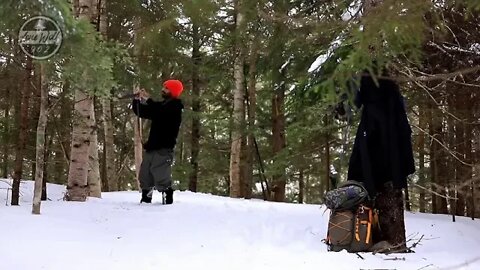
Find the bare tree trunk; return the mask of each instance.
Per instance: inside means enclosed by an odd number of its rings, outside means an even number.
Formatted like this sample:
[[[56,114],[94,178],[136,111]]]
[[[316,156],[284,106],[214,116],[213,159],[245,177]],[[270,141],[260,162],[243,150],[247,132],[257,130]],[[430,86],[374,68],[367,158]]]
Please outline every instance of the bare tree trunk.
[[[444,191],[449,197],[453,198],[457,198],[456,185],[456,181],[458,174],[456,163],[456,159],[449,153],[447,151],[445,159],[445,186],[448,186],[448,191]],[[445,133],[445,140],[446,144],[449,148],[453,150],[457,149],[456,140],[456,129],[455,120],[451,117],[447,115],[446,118],[446,127],[445,130],[449,131]],[[450,112],[456,113],[455,108],[455,101],[456,99],[454,91],[456,92],[461,89],[457,89],[452,85],[447,82],[447,89],[451,89],[447,95],[447,107]],[[446,201],[449,213],[452,217],[454,223],[456,218],[457,212],[457,201],[454,199],[447,199]]]
[[[284,58],[286,29],[284,24],[280,22],[276,22],[273,31],[275,39],[271,49],[271,57],[273,62],[272,79],[272,87],[273,91],[272,100],[272,136],[273,156],[276,157],[286,147],[285,128],[285,118],[284,109],[286,85],[286,78],[285,74],[287,69],[288,61],[286,64]],[[284,169],[279,169],[273,176],[273,187],[274,195],[273,200],[279,202],[285,201],[286,176]],[[274,10],[277,16],[288,16],[288,8],[285,1],[277,1],[274,5]],[[274,158],[274,162],[278,164],[278,160]],[[275,166],[282,168],[285,166]]]
[[[404,195],[405,199],[404,200],[405,206],[405,210],[407,211],[411,211],[411,208],[410,195],[408,187],[404,189]]]
[[[245,113],[244,102],[245,89],[244,82],[245,78],[244,73],[244,61],[245,53],[243,39],[245,28],[245,20],[243,12],[242,0],[236,0],[236,6],[237,10],[236,17],[236,32],[237,36],[236,45],[236,55],[234,63],[234,74],[235,82],[233,112],[233,123],[231,141],[230,166],[230,196],[238,198],[243,197],[242,190],[243,185],[242,180],[242,173],[241,169],[242,165],[242,142],[243,138],[242,127],[244,126],[245,118],[244,111]]]
[[[299,174],[299,189],[298,202],[301,204],[303,204],[304,200],[304,192],[305,188],[304,173],[302,169]]]
[[[331,176],[330,171],[330,144],[329,139],[330,141],[330,135],[328,130],[329,128],[329,123],[328,119],[325,119],[326,126],[327,130],[325,132],[325,137],[324,135],[325,141],[325,154],[323,158],[325,162],[324,163],[324,168],[325,172],[324,176],[325,178],[324,187],[324,192],[328,192],[329,191],[331,187],[330,182],[331,182],[330,177]]]
[[[426,179],[425,174],[426,174],[425,169],[425,135],[422,131],[418,135],[417,147],[419,155],[419,185],[425,187],[426,182],[425,179]],[[425,190],[420,188],[418,191],[419,193],[419,211],[423,213],[426,211],[426,205]],[[419,122],[419,126],[422,130],[426,130],[426,114],[424,110],[420,110]]]
[[[142,132],[142,121],[139,117],[135,117],[133,121],[134,123],[134,147],[135,169],[136,175],[137,189],[140,190],[140,182],[139,177],[140,169],[143,157]],[[137,43],[138,37],[139,32],[134,32],[134,42],[135,46],[134,47],[135,55],[139,55],[139,47]],[[134,18],[134,23],[135,29],[139,29],[141,25],[141,22],[139,17]],[[134,92],[139,89],[139,85],[135,83],[133,86],[133,90]]]
[[[442,148],[442,147],[438,142],[434,142],[436,145],[437,150],[436,154],[437,188],[437,192],[441,194],[446,196],[447,194],[446,188],[448,183],[447,180],[449,175],[447,165],[448,167],[447,161],[448,159],[446,150]],[[444,214],[449,214],[448,210],[447,199],[443,198],[444,197],[437,196],[437,204],[439,213]],[[440,122],[435,133],[438,134],[437,139],[441,141],[443,144],[447,144],[446,141],[446,135],[443,131],[443,117],[440,116],[438,121]]]
[[[285,134],[285,118],[283,110],[284,98],[284,89],[277,89],[274,94],[272,101],[272,117],[273,123],[272,127],[273,141],[273,154],[276,155],[280,153],[284,149],[286,145]],[[277,173],[276,173],[273,179],[274,187],[274,201],[281,202],[285,201],[285,196],[286,180],[285,173],[283,170]]]
[[[101,102],[102,102],[103,122],[104,134],[104,144],[105,173],[103,181],[107,182],[108,188],[109,191],[113,191],[118,190],[118,183],[116,183],[116,179],[113,179],[116,173],[115,163],[114,138],[113,126],[112,121],[111,100],[107,98],[103,98]]]
[[[43,63],[40,63],[40,81],[39,85],[40,89],[40,111],[38,121],[36,136],[36,159],[35,178],[34,193],[32,209],[32,214],[40,214],[42,192],[43,182],[43,175],[45,163],[45,143],[46,133],[47,117],[48,113],[47,109],[48,101],[48,89],[46,85],[45,78]]]
[[[480,155],[480,151],[473,152],[473,140],[476,139],[478,140],[476,145],[479,146],[480,144],[480,135],[478,132],[478,125],[477,128],[477,138],[475,138],[473,127],[472,125],[465,125],[465,158],[467,163],[471,164],[475,164],[475,178],[474,180],[473,169],[471,166],[465,166],[465,180],[472,180],[471,184],[463,189],[467,192],[470,191],[471,195],[471,199],[470,214],[472,218],[480,218],[480,182],[478,178],[479,177],[480,169],[479,159]],[[470,90],[467,96],[467,104],[466,108],[475,108],[475,105],[478,104],[480,97],[476,91]],[[467,122],[471,123],[478,119],[478,115],[474,117],[474,113],[469,113],[467,118]]]
[[[433,191],[437,191],[436,185],[437,179],[437,154],[438,150],[437,149],[437,143],[433,139],[433,137],[437,138],[439,136],[435,132],[439,130],[436,128],[435,119],[434,121],[435,116],[434,115],[438,112],[435,112],[435,105],[430,104],[429,109],[429,135],[430,139],[429,146],[430,144],[429,153],[430,165],[429,163],[430,170],[430,174],[431,188]],[[432,213],[438,213],[437,198],[438,196],[432,193],[431,195],[432,207]]]
[[[253,180],[253,168],[254,156],[253,156],[256,151],[254,140],[255,138],[254,134],[256,115],[256,107],[257,99],[256,95],[257,67],[257,63],[259,48],[260,45],[258,40],[255,38],[252,43],[249,58],[249,63],[248,74],[249,76],[247,86],[247,98],[248,126],[248,133],[246,145],[245,158],[245,164],[244,189],[245,198],[252,198]]]
[[[89,168],[87,180],[88,186],[89,195],[87,196],[101,198],[101,188],[100,171],[98,151],[98,145],[97,126],[96,122],[94,104],[96,103],[92,100],[92,105],[90,119],[92,123],[92,127],[91,140],[89,147]]]
[[[111,108],[112,102],[110,95],[101,99],[102,111],[102,116],[104,136],[104,156],[103,154],[105,168],[103,180],[108,187],[108,191],[115,191],[119,189],[118,184],[114,178],[116,173],[115,162],[114,139],[114,130],[112,120],[112,112]],[[98,5],[100,6],[99,15],[99,22],[98,28],[104,40],[108,39],[107,34],[107,9],[106,11],[107,0],[97,0],[99,1]]]
[[[14,171],[13,181],[12,188],[12,192],[11,205],[19,205],[19,196],[20,182],[22,177],[23,169],[23,161],[26,144],[27,137],[28,119],[29,117],[28,112],[31,89],[30,87],[32,79],[32,74],[33,66],[32,59],[28,57],[26,61],[25,78],[22,89],[21,94],[20,117],[20,125],[17,138],[18,138],[15,158]]]
[[[50,155],[50,149],[52,145],[53,137],[53,135],[49,135],[48,132],[48,118],[47,121],[47,126],[46,137],[47,143],[45,149],[44,160],[44,164],[45,162],[43,173],[42,190],[41,199],[42,201],[46,201],[48,197],[47,195],[47,191],[48,173],[49,168],[48,167]],[[48,89],[47,91],[47,96],[48,94]],[[48,108],[47,113],[49,110]],[[48,102],[48,97],[47,100]]]
[[[57,122],[53,122],[51,126],[52,130],[52,136],[55,136],[57,143],[57,148],[55,151],[55,161],[54,168],[53,172],[55,173],[53,177],[54,181],[53,182],[57,184],[65,184],[66,182],[65,176],[68,175],[68,171],[70,162],[70,153],[72,122],[72,117],[74,109],[74,102],[69,98],[62,96],[59,102],[60,110],[60,114]],[[68,91],[68,85],[65,85],[63,91]]]
[[[192,65],[193,63],[192,72],[192,110],[193,114],[192,118],[191,135],[191,156],[190,160],[191,168],[191,172],[189,178],[189,190],[193,192],[197,191],[198,174],[199,170],[198,161],[199,152],[200,130],[200,84],[199,71],[201,59],[200,50],[200,35],[198,26],[194,23],[192,27],[193,34]]]
[[[5,90],[5,101],[3,111],[4,109],[4,119],[3,117],[4,129],[5,129],[2,138],[2,177],[7,178],[9,173],[8,172],[9,162],[10,130],[10,113],[11,103],[10,101],[11,95],[9,94],[14,92],[10,90],[13,88],[14,83],[14,79],[10,79],[6,81],[8,84]],[[7,59],[6,65],[9,66],[11,61],[10,56]],[[9,74],[9,69],[7,69],[6,77],[14,77]]]

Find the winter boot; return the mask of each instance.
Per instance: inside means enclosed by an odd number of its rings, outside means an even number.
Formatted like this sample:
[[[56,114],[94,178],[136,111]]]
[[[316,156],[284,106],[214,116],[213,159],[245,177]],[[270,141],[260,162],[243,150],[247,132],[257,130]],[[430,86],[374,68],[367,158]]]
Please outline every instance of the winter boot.
[[[172,187],[168,187],[164,192],[165,196],[165,204],[172,204],[173,202],[173,193],[174,191]]]
[[[153,190],[154,189],[147,190],[149,189],[144,189],[146,190],[142,190],[142,197],[140,203],[144,202],[145,203],[150,203],[152,202]]]

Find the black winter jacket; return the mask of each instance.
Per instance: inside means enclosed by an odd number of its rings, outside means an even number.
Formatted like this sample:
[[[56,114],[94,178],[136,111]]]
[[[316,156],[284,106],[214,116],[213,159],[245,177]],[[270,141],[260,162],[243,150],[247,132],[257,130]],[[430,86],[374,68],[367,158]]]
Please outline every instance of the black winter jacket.
[[[370,76],[362,76],[360,90],[357,94],[356,105],[363,107],[360,124],[357,131],[353,149],[349,162],[348,179],[363,182],[371,196],[375,196],[376,192],[382,189],[384,183],[392,181],[395,189],[407,188],[407,176],[415,171],[411,140],[411,129],[407,117],[403,98],[400,93],[398,85],[393,81],[380,78],[378,87]]]
[[[138,99],[134,99],[132,103],[132,109],[135,114],[141,118],[152,120],[149,136],[147,141],[144,145],[144,150],[149,151],[163,149],[172,149],[176,146],[176,141],[182,119],[182,112],[184,107],[180,99],[167,99],[163,101],[157,102],[149,98],[144,105]]]

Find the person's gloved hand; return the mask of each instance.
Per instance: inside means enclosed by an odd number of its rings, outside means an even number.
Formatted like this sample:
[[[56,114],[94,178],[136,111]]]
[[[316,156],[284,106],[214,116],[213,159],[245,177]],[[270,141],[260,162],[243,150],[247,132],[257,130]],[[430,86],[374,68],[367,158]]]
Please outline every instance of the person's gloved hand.
[[[144,89],[140,89],[135,92],[136,96],[135,97],[136,99],[147,100],[149,97],[150,99],[150,94],[146,91]]]

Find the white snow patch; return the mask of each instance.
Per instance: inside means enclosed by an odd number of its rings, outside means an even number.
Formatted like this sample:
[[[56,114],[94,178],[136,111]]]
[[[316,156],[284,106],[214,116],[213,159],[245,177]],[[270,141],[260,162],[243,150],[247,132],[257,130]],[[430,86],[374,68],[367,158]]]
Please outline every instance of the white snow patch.
[[[352,2],[349,6],[344,12],[341,16],[341,17],[343,21],[347,21],[351,20],[354,16],[361,16],[362,14],[360,10],[362,6],[362,1],[358,0]]]
[[[480,45],[479,43],[475,43],[470,46],[470,50],[480,55]]]
[[[434,5],[436,8],[440,8],[441,9],[445,7],[446,7],[446,1],[444,0],[436,0],[435,2],[434,0]]]
[[[102,199],[91,198],[85,203],[61,201],[65,187],[49,184],[47,190],[50,201],[42,202],[42,216],[30,215],[33,181],[24,181],[21,186],[22,197],[20,206],[5,206],[6,190],[0,189],[0,204],[2,241],[9,244],[0,245],[0,262],[3,269],[31,270],[36,269],[61,270],[102,270],[109,269],[122,270],[193,269],[197,270],[210,269],[269,269],[331,269],[340,270],[363,269],[451,269],[480,270],[480,222],[459,216],[454,224],[449,216],[406,212],[406,230],[413,239],[424,238],[411,254],[373,255],[369,253],[360,254],[363,258],[344,252],[329,252],[321,240],[325,238],[329,213],[324,206],[266,202],[259,200],[234,199],[189,192],[174,192],[174,205],[160,205],[160,194],[155,193],[152,205],[139,204],[140,193],[136,192],[111,192],[102,194]],[[0,181],[0,188],[9,185]]]
[[[466,53],[476,54],[480,55],[480,44],[476,43],[474,44],[472,44],[469,49],[462,48],[458,46],[454,45],[450,45],[442,44],[442,46],[446,49],[451,50],[449,51],[454,51]]]
[[[331,43],[326,53],[319,55],[309,68],[308,71],[310,73],[317,71],[331,56],[338,47],[342,44],[343,40],[344,39],[339,36]]]
[[[279,71],[281,74],[284,70],[291,62],[294,58],[293,56],[290,56],[284,64],[283,63],[281,67],[280,67]]]

